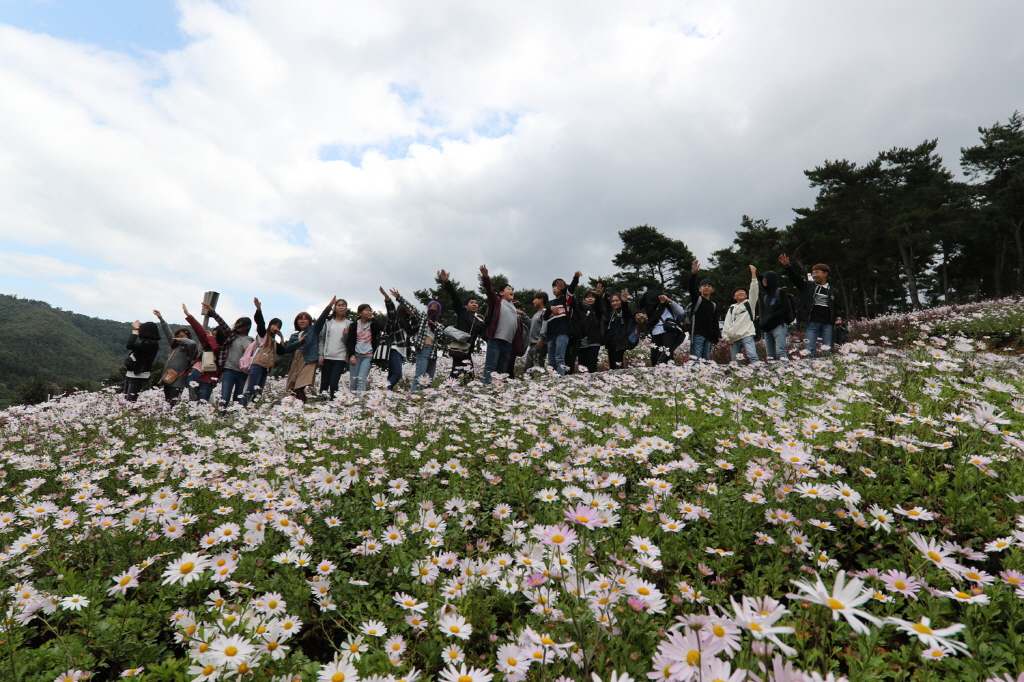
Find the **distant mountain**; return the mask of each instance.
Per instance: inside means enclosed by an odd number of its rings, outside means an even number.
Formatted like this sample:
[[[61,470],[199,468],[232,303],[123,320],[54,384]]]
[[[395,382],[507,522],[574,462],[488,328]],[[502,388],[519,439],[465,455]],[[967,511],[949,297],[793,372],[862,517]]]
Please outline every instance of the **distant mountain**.
[[[15,388],[36,377],[46,376],[61,385],[102,381],[120,369],[127,354],[125,345],[132,330],[130,323],[91,317],[56,308],[45,302],[0,293],[0,407],[18,402]]]

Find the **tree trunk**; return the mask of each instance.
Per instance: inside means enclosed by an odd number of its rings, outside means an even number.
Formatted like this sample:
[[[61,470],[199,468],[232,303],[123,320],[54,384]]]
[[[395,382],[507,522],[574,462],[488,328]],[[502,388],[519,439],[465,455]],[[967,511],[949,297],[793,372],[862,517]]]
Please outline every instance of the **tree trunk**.
[[[897,242],[904,271],[907,278],[907,283],[912,306],[913,310],[920,310],[922,306],[920,302],[911,254],[908,246],[904,246],[901,240]]]
[[[1002,298],[1002,275],[1004,266],[1007,247],[1007,236],[1003,234],[1001,247],[995,264],[994,273],[994,294],[995,298]]]
[[[1022,225],[1024,225],[1024,217],[1014,223],[1011,219],[1011,223],[1014,227],[1014,237],[1017,256],[1017,263],[1015,283],[1015,292],[1020,293],[1024,288],[1023,281],[1024,283],[1024,242],[1022,242]]]

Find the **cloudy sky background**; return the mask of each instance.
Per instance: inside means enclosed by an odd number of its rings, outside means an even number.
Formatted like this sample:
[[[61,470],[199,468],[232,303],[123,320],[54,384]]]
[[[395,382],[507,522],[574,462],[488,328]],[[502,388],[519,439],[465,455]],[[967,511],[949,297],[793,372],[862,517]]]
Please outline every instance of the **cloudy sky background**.
[[[865,163],[880,151],[936,137],[948,167],[958,170],[959,148],[977,142],[977,130],[1024,108],[1024,2],[900,2],[354,2],[271,0],[0,0],[0,290],[87,314],[128,320],[160,308],[169,319],[181,319],[180,302],[197,311],[204,290],[223,291],[221,311],[228,317],[251,313],[251,297],[258,294],[267,312],[288,319],[301,309],[319,310],[334,295],[379,306],[378,284],[411,294],[443,267],[468,284],[481,262],[508,275],[516,287],[538,287],[580,268],[587,275],[611,274],[620,230],[646,222],[686,242],[700,259],[731,242],[743,213],[783,226],[815,197],[801,171],[839,157]]]

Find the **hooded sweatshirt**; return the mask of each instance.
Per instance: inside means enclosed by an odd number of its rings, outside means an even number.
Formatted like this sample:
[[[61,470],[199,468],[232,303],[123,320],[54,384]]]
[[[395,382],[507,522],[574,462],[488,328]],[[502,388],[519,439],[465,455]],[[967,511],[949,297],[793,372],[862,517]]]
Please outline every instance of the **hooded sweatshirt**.
[[[731,305],[726,314],[722,335],[725,340],[731,343],[756,334],[756,329],[754,323],[754,307],[758,301],[759,291],[757,279],[751,279],[748,298],[744,303],[735,303]]]
[[[779,275],[773,271],[768,271],[759,275],[766,283],[761,301],[760,327],[763,331],[768,332],[783,324],[787,324],[787,320],[790,314],[788,297],[783,289],[778,286]]]

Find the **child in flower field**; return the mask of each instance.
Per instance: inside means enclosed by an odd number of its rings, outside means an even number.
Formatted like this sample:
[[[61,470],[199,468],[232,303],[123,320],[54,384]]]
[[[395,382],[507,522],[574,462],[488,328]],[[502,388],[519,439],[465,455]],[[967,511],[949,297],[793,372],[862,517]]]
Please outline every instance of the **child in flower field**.
[[[732,362],[736,361],[741,352],[751,364],[758,362],[757,352],[755,343],[756,327],[756,319],[753,307],[757,303],[759,292],[757,278],[757,271],[755,265],[750,265],[751,281],[749,287],[749,293],[741,287],[736,287],[733,291],[734,304],[727,310],[722,331],[723,338],[730,343],[730,354]]]
[[[194,387],[196,392],[194,397],[195,401],[209,401],[214,387],[221,375],[221,365],[216,364],[211,368],[204,370],[202,367],[203,359],[201,353],[189,372],[189,385]],[[216,334],[205,329],[201,323],[189,314],[186,305],[182,303],[182,309],[187,321],[195,332],[200,348],[205,352],[212,352],[216,359],[220,357],[221,344]]]
[[[714,285],[710,279],[704,278],[698,281],[699,261],[695,260],[692,265],[689,286],[691,301],[692,331],[690,357],[692,362],[710,361],[712,348],[721,337],[716,304],[709,299],[714,292]]]
[[[787,268],[786,272],[790,280],[800,293],[799,320],[805,325],[807,349],[811,358],[816,357],[820,340],[822,346],[831,349],[833,345],[835,327],[841,324],[845,315],[842,298],[838,293],[827,281],[830,271],[829,265],[821,263],[812,266],[811,273],[812,280],[808,281],[802,273],[797,271],[786,254],[779,254],[779,263]]]

